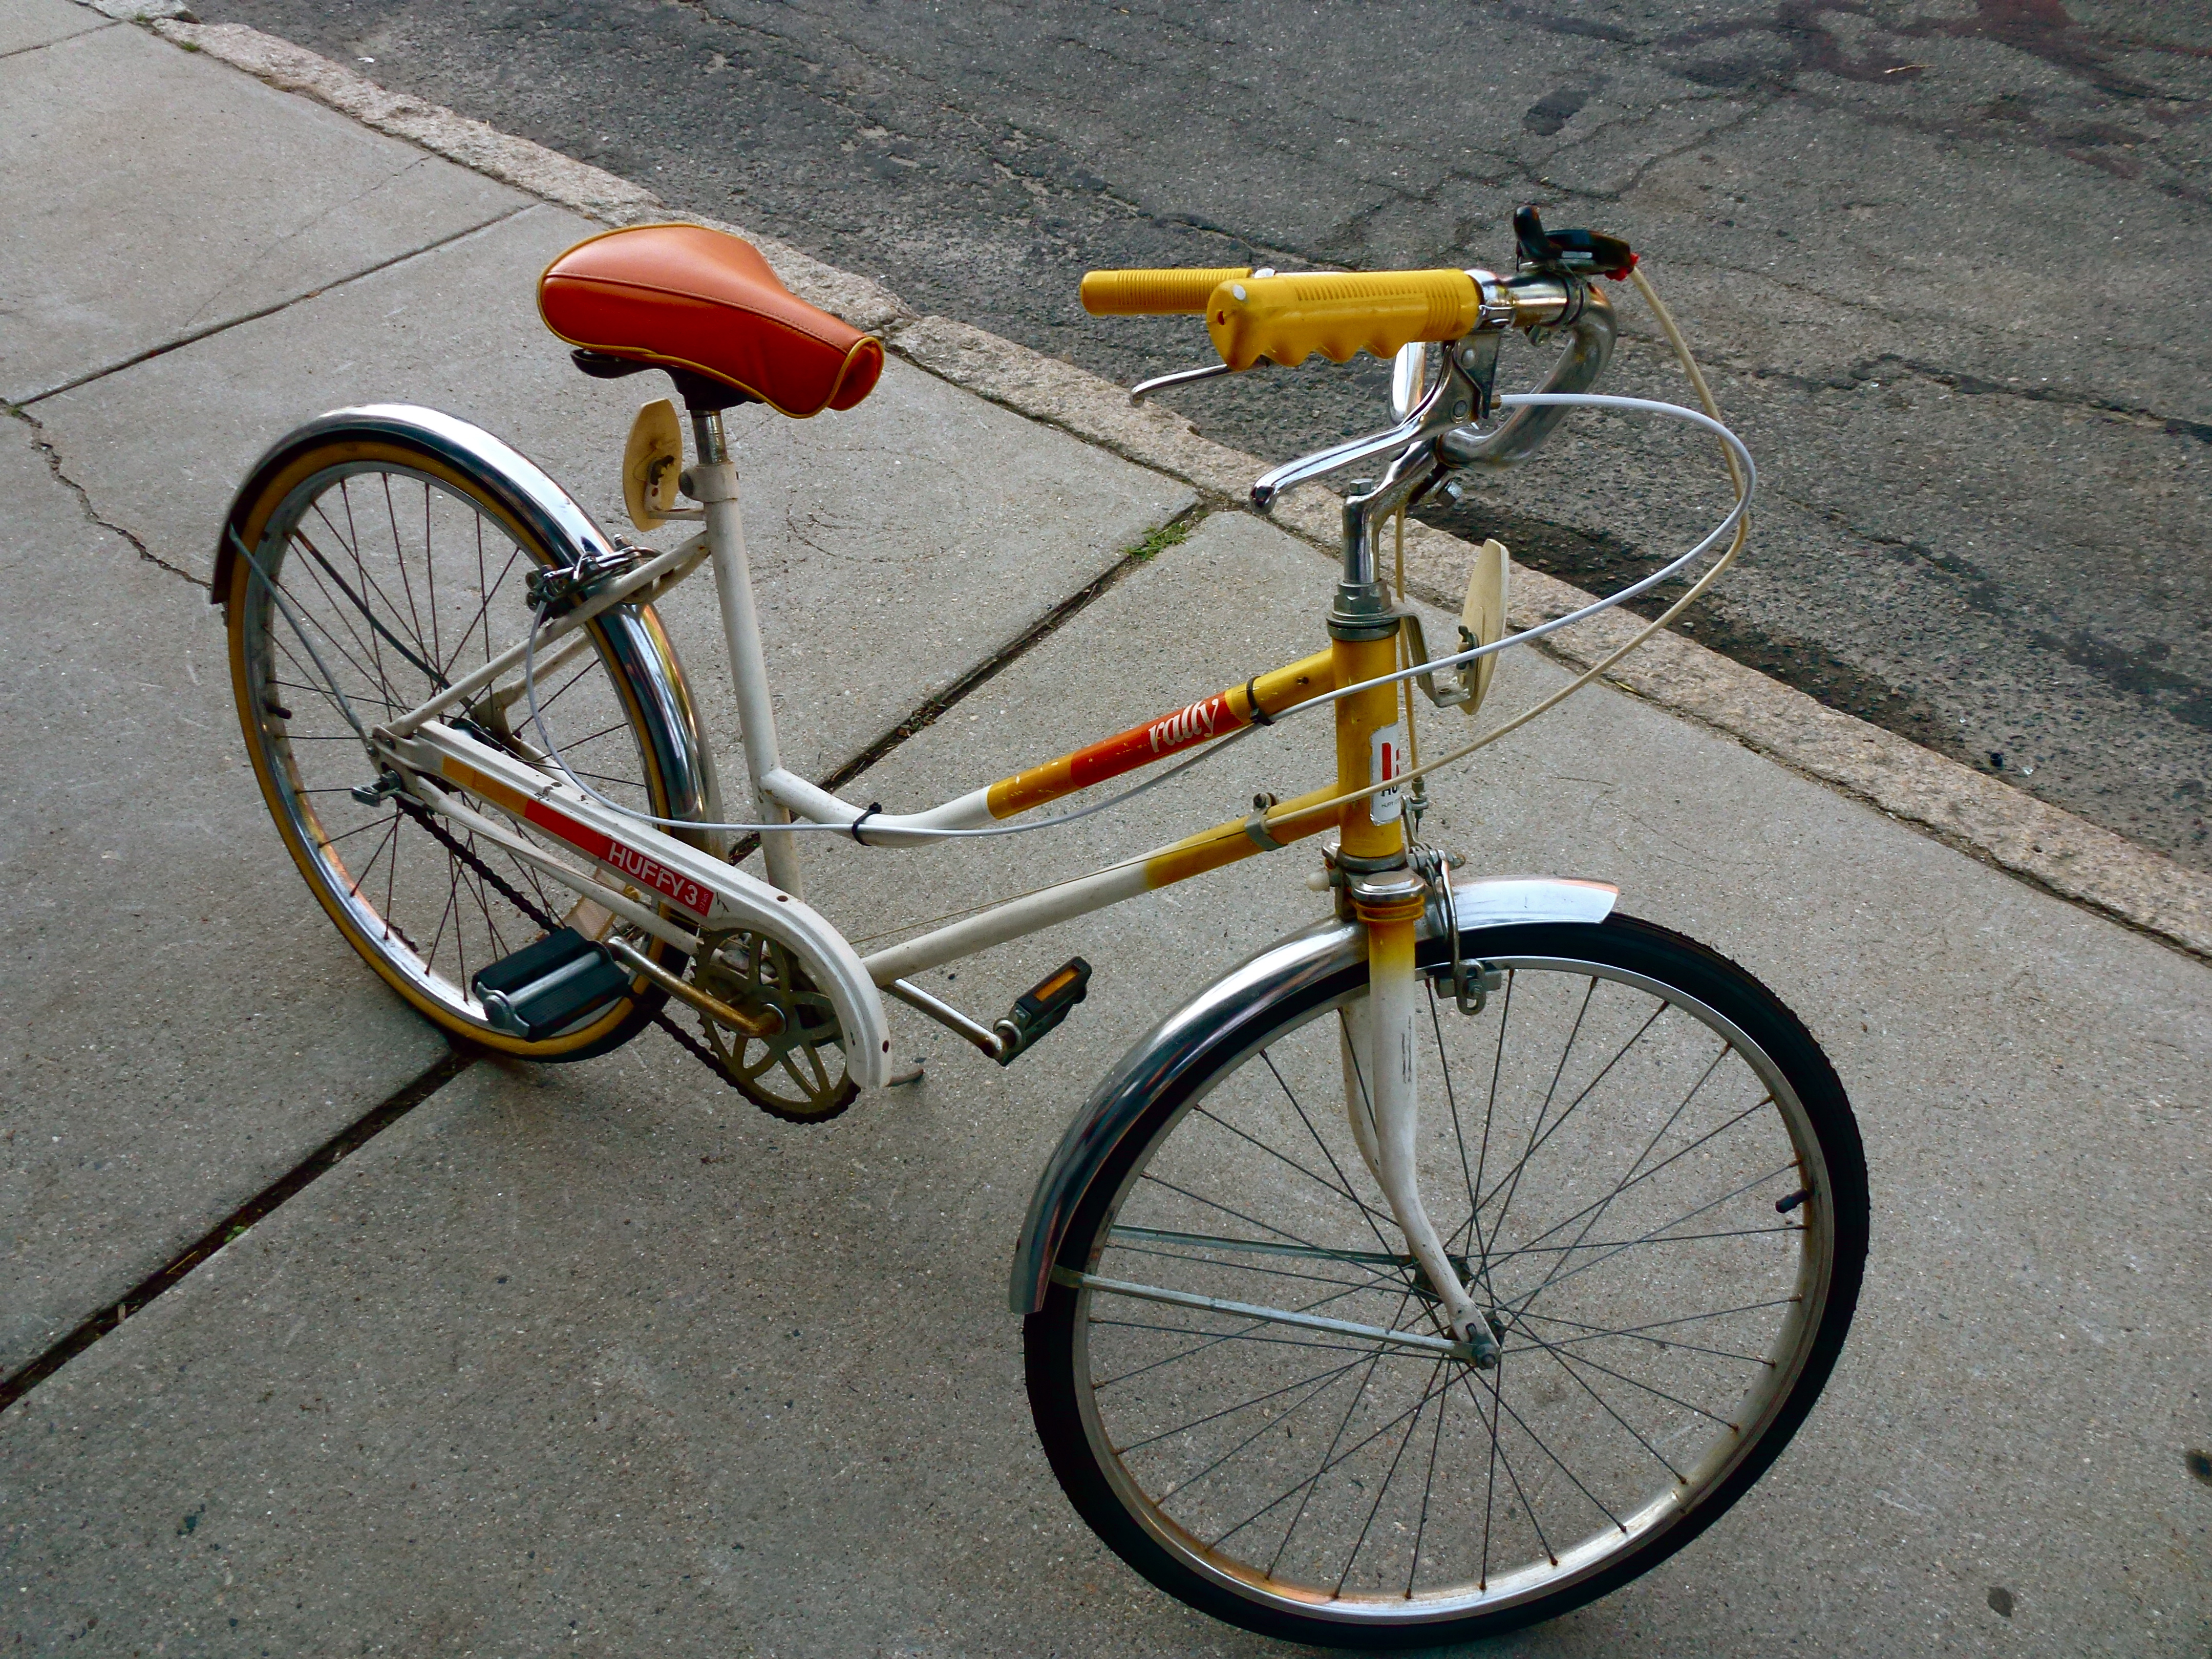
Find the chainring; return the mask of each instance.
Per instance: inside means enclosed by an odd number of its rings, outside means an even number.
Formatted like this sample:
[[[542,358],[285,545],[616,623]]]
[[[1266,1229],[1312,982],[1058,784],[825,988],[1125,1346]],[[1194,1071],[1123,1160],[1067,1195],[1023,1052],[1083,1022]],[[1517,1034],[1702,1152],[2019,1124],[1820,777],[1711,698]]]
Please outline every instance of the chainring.
[[[703,1035],[726,1080],[763,1111],[783,1121],[802,1123],[823,1122],[844,1112],[860,1091],[848,1073],[835,1007],[785,945],[763,934],[740,931],[705,936],[690,978],[701,991],[746,1012],[771,1009],[781,1017],[781,1029],[771,1037],[751,1036],[702,1014]]]

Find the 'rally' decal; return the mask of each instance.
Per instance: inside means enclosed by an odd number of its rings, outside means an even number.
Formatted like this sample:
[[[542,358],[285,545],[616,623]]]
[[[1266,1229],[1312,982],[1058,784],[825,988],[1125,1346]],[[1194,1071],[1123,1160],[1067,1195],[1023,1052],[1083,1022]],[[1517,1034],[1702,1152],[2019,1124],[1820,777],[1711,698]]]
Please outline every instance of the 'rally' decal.
[[[1225,699],[1218,694],[1188,707],[1146,729],[1152,752],[1156,755],[1172,751],[1212,737],[1221,719],[1228,713]]]

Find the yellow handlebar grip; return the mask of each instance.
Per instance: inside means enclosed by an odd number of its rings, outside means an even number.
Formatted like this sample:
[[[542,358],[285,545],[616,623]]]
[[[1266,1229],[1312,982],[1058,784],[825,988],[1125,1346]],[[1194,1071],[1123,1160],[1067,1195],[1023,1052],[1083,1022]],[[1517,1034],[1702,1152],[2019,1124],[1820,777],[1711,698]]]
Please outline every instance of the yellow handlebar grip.
[[[1211,269],[1146,269],[1090,271],[1081,280],[1080,296],[1085,311],[1094,315],[1199,314],[1206,312],[1210,295],[1224,282],[1248,277],[1250,268],[1214,268]]]
[[[1480,296],[1474,281],[1463,270],[1443,269],[1380,273],[1313,273],[1224,279],[1210,295],[1205,313],[1209,333],[1223,360],[1231,369],[1242,371],[1263,356],[1285,366],[1297,366],[1316,350],[1334,362],[1346,362],[1362,349],[1387,360],[1407,343],[1455,340],[1474,328],[1480,313]]]

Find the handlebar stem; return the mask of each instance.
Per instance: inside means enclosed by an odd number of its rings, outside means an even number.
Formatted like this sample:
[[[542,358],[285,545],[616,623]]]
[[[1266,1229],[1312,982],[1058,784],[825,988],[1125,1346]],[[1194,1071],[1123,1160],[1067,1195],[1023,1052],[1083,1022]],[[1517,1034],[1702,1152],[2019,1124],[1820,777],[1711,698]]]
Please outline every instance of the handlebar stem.
[[[1540,390],[1546,392],[1587,391],[1608,365],[1618,333],[1610,302],[1590,281],[1569,274],[1528,270],[1504,280],[1487,271],[1470,270],[1482,299],[1477,327],[1443,347],[1443,372],[1402,421],[1383,431],[1341,443],[1271,469],[1253,484],[1249,499],[1264,513],[1287,490],[1319,477],[1387,455],[1392,458],[1382,480],[1346,499],[1342,508],[1342,574],[1329,624],[1332,634],[1347,639],[1379,636],[1397,626],[1389,596],[1377,579],[1374,538],[1380,524],[1417,500],[1442,473],[1469,466],[1504,467],[1519,464],[1541,445],[1567,411],[1559,405],[1523,406],[1491,433],[1476,429],[1492,411],[1498,348],[1506,329],[1519,328],[1532,335],[1563,330],[1570,337]]]

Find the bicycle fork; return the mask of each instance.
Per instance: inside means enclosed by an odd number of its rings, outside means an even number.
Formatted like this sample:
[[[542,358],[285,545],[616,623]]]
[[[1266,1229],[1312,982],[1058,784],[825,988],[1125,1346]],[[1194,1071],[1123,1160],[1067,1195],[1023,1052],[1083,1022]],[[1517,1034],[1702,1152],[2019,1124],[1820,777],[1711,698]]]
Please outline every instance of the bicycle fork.
[[[1368,999],[1344,1009],[1339,1027],[1347,1115],[1363,1159],[1380,1188],[1454,1338],[1468,1345],[1477,1366],[1495,1365],[1499,1349],[1495,1335],[1462,1282],[1423,1204],[1418,1176],[1420,1045],[1416,1027],[1421,989],[1415,969],[1416,929],[1426,902],[1424,884],[1408,870],[1352,883],[1353,904],[1367,933],[1370,978]]]
[[[1355,802],[1345,811],[1339,854],[1353,910],[1367,933],[1370,982],[1367,1000],[1346,1006],[1340,1017],[1340,1034],[1347,1116],[1357,1144],[1454,1339],[1467,1345],[1476,1364],[1486,1368],[1497,1364],[1499,1346],[1487,1321],[1462,1282],[1423,1205],[1418,1176],[1419,1113],[1417,927],[1426,905],[1427,886],[1407,864],[1404,830],[1395,796],[1387,793]],[[1339,788],[1348,792],[1387,781],[1403,770],[1397,688],[1383,687],[1340,701],[1338,724]],[[1388,673],[1396,665],[1396,622],[1345,615],[1343,603],[1330,621],[1340,685]]]

